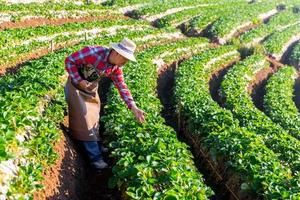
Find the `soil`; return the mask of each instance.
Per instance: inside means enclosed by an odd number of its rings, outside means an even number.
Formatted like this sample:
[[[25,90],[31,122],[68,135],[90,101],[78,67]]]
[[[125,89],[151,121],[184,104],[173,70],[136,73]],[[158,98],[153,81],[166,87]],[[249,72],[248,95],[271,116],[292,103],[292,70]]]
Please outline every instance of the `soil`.
[[[255,105],[259,110],[264,111],[263,102],[263,98],[266,93],[265,88],[267,81],[273,73],[274,73],[282,66],[284,66],[282,64],[271,58],[269,58],[267,59],[271,62],[271,66],[269,68],[263,69],[256,73],[255,78],[250,84],[249,84],[247,89],[249,94],[251,95],[253,102]]]
[[[249,25],[244,27],[236,31],[233,35],[233,37],[237,38],[242,35],[242,34],[247,32],[258,27],[260,24],[251,24]]]
[[[209,85],[210,93],[214,101],[215,101],[222,107],[224,106],[225,100],[219,94],[219,90],[221,86],[221,84],[224,79],[224,77],[229,69],[234,65],[235,65],[238,60],[236,60],[230,63],[225,64],[218,70],[212,73],[209,83]]]
[[[81,198],[81,193],[84,188],[78,188],[84,180],[81,179],[86,175],[84,169],[85,164],[83,159],[79,156],[75,149],[74,145],[68,136],[66,132],[62,132],[61,140],[55,144],[55,152],[58,152],[59,158],[55,164],[48,168],[44,173],[44,181],[41,183],[46,187],[34,195],[34,200],[40,200],[44,199],[51,200],[58,199],[63,200],[72,199],[76,200]]]
[[[53,19],[41,18],[27,19],[23,21],[17,22],[5,22],[0,24],[0,31],[7,29],[18,28],[35,27],[45,25],[60,25],[68,23],[82,22],[86,22],[99,20],[103,20],[112,19],[112,20],[119,19],[128,19],[128,17],[124,16],[98,16],[94,17],[90,16],[89,17],[75,18],[69,18]]]
[[[298,76],[296,80],[295,79],[294,92],[295,97],[294,95],[294,101],[297,107],[299,112],[300,112],[300,73],[298,70]]]
[[[109,179],[112,175],[112,166],[114,165],[114,161],[107,156],[109,155],[104,155],[104,159],[109,165],[108,169],[100,171],[93,170],[88,164],[88,162],[78,147],[68,135],[68,118],[65,116],[64,121],[61,125],[62,130],[62,135],[60,141],[55,144],[55,151],[58,153],[59,157],[55,164],[47,168],[44,174],[45,179],[42,183],[46,188],[35,193],[33,198],[36,200],[70,200],[68,199],[77,200],[122,200],[120,192],[117,188],[109,189],[108,184]],[[107,97],[107,93],[110,83],[109,79],[103,79],[100,83],[101,87],[99,92],[102,104],[102,108],[104,107]],[[100,125],[100,135],[103,136],[104,127],[102,123]],[[104,114],[103,108],[100,113]]]
[[[284,64],[292,65],[292,63],[290,63],[289,59],[293,49],[294,49],[295,45],[299,43],[300,41],[300,40],[296,40],[298,41],[295,41],[288,45],[288,46],[285,50],[281,58],[280,62]],[[295,67],[297,67],[296,65]]]

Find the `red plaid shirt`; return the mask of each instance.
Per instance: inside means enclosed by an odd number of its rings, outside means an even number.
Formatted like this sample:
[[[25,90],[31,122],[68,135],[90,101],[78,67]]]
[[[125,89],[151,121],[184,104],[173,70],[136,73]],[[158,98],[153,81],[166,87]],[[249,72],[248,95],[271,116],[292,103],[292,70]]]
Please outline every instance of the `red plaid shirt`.
[[[65,59],[65,68],[69,74],[72,80],[75,84],[79,83],[83,79],[80,75],[78,70],[78,66],[84,66],[84,64],[90,64],[96,67],[98,74],[103,74],[107,77],[111,78],[115,86],[118,90],[121,97],[126,103],[130,110],[135,103],[131,94],[127,86],[124,81],[123,72],[121,68],[115,65],[115,66],[108,63],[108,58],[110,51],[110,49],[104,47],[98,46],[87,46],[80,50],[73,53]]]

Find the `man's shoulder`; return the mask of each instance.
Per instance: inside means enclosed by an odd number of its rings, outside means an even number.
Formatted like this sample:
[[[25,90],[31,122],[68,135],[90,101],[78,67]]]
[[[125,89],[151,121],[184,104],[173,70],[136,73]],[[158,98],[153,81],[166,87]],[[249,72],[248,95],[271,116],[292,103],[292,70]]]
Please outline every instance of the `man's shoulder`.
[[[92,47],[95,51],[99,52],[100,51],[108,51],[109,48],[99,45],[93,45],[95,46],[90,46],[91,49]]]
[[[82,51],[91,51],[96,53],[97,52],[105,52],[109,50],[109,48],[103,46],[97,45],[87,45],[89,46],[84,46],[82,49]]]

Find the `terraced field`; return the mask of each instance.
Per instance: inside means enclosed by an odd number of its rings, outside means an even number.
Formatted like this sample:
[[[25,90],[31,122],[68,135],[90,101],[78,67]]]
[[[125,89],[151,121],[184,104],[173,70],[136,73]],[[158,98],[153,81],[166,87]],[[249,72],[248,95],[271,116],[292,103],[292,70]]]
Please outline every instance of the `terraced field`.
[[[299,74],[300,52],[300,0],[220,0],[185,0],[181,1],[169,0],[155,1],[151,0],[55,1],[28,1],[0,0],[0,199],[181,199],[240,199],[300,199],[300,78]],[[137,63],[129,63],[124,66],[125,80],[138,106],[146,112],[146,123],[138,123],[122,101],[116,88],[112,87],[108,79],[101,80],[100,94],[102,103],[100,134],[111,151],[106,158],[110,168],[99,174],[91,171],[68,135],[68,116],[63,87],[67,79],[64,63],[66,57],[75,51],[87,46],[101,45],[108,46],[110,42],[117,42],[125,37],[132,39],[137,45]]]

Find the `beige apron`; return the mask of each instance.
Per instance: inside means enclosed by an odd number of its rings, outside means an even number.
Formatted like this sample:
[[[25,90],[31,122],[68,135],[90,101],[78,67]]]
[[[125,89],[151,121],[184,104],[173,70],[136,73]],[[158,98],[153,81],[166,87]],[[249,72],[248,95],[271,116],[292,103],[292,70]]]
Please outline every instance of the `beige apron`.
[[[98,93],[98,83],[95,84],[95,88],[91,91],[86,91],[76,88],[69,77],[65,87],[66,99],[68,104],[69,118],[69,124],[70,136],[75,139],[85,141],[99,141],[99,123],[101,102]]]

